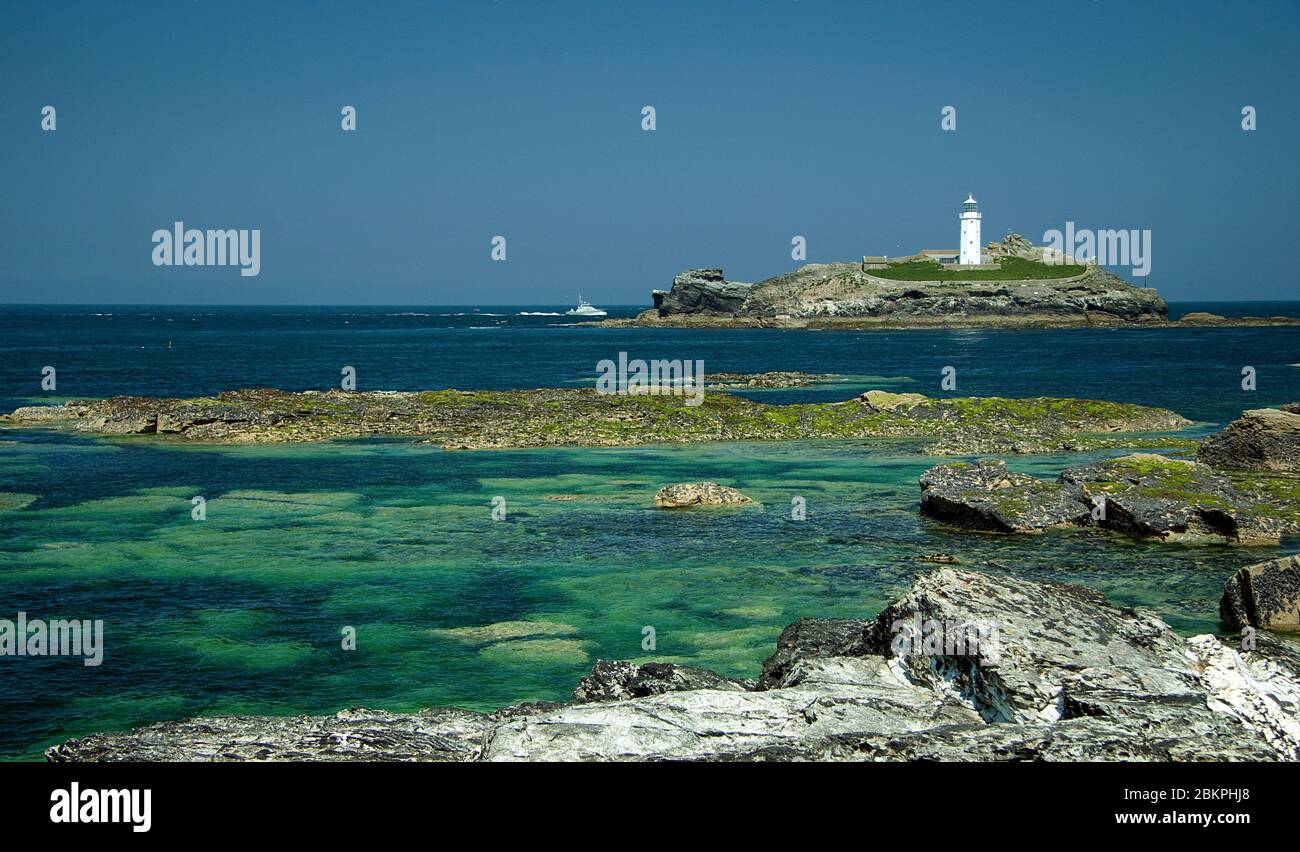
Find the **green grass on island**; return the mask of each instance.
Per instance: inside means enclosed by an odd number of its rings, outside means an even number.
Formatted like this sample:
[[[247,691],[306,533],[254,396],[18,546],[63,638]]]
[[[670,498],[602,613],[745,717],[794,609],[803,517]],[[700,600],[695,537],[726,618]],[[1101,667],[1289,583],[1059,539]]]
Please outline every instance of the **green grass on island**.
[[[1087,268],[1081,265],[1053,265],[1018,257],[1007,257],[1000,260],[996,269],[958,270],[947,268],[935,261],[917,260],[889,265],[886,269],[869,269],[869,274],[880,278],[909,281],[942,281],[1025,280],[1067,278],[1083,274]]]

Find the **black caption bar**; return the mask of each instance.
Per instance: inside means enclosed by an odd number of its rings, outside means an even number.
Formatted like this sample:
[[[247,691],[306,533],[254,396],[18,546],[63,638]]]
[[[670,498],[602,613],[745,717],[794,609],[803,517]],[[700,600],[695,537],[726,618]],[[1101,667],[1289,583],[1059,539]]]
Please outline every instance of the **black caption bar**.
[[[512,833],[533,841],[559,827],[622,813],[619,822],[653,814],[714,814],[710,821],[732,833],[786,806],[794,828],[814,810],[826,821],[887,819],[893,824],[930,825],[939,815],[993,822],[1007,827],[1044,825],[1066,836],[1196,831],[1227,839],[1242,831],[1287,825],[1294,807],[1294,769],[1284,765],[1230,764],[882,764],[714,765],[632,764],[496,766],[447,764],[353,764],[0,764],[3,825],[53,838],[101,836],[129,843],[168,839],[246,838],[258,826],[277,826],[302,839],[338,840],[344,836],[402,829],[439,832],[471,818],[495,836]]]

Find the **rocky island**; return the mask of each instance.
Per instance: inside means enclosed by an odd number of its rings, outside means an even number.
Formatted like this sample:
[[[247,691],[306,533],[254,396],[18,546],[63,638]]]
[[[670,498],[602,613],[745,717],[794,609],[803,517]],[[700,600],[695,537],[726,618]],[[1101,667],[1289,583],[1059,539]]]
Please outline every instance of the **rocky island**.
[[[872,619],[798,620],[784,630],[757,683],[664,663],[598,662],[567,703],[522,704],[486,714],[445,707],[407,714],[357,708],[322,717],[232,716],[159,723],[127,732],[98,734],[68,741],[46,751],[50,761],[608,761],[612,760],[849,761],[945,760],[954,761],[1292,761],[1300,759],[1300,653],[1260,630],[1250,651],[1207,635],[1183,639],[1155,615],[1111,605],[1098,593],[1081,588],[943,568],[915,579],[910,591]],[[935,623],[991,627],[994,637],[979,650],[898,644],[909,625]]]
[[[1163,446],[1170,438],[1114,437],[1116,433],[1162,432],[1184,428],[1191,422],[1171,411],[1132,404],[1056,398],[938,398],[873,390],[842,402],[768,405],[733,394],[709,391],[698,406],[681,396],[602,394],[593,389],[542,389],[523,391],[329,392],[258,389],[226,392],[213,397],[186,399],[123,397],[20,408],[0,418],[2,426],[64,428],[94,435],[147,435],[163,439],[225,443],[284,443],[383,436],[412,438],[452,449],[517,448],[559,446],[627,446],[656,443],[887,437],[924,440],[926,452],[942,454],[985,452],[1031,453],[1119,446]]]
[[[1004,240],[987,244],[989,263],[985,269],[944,265],[923,254],[900,258],[864,258],[862,262],[812,263],[754,284],[727,280],[720,268],[688,269],[675,276],[670,290],[653,292],[654,307],[628,319],[610,319],[592,324],[616,327],[749,327],[851,329],[890,328],[1044,328],[1106,326],[1217,326],[1298,325],[1300,319],[1285,317],[1228,318],[1201,312],[1171,322],[1165,300],[1152,288],[1138,287],[1096,265],[1050,262],[1043,249],[1011,233]]]

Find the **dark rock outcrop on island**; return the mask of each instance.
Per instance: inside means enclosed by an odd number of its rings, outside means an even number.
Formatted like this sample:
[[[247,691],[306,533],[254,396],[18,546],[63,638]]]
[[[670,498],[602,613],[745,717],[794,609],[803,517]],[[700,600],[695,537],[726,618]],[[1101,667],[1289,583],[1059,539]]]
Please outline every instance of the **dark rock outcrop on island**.
[[[712,482],[699,482],[668,485],[660,489],[654,496],[655,506],[662,508],[684,508],[698,505],[709,506],[736,505],[752,503],[751,499],[738,490],[727,486],[722,486]]]
[[[920,439],[931,453],[1044,452],[1113,446],[1121,439],[1100,436],[1121,432],[1149,432],[1181,429],[1191,422],[1168,410],[1130,404],[1072,399],[934,398],[875,390],[843,402],[771,405],[711,389],[700,398],[669,395],[600,393],[595,389],[540,389],[523,391],[329,392],[258,389],[226,392],[211,398],[187,399],[124,397],[20,408],[0,418],[0,426],[63,428],[96,435],[152,435],[160,439],[228,443],[304,442],[377,436],[407,437],[456,449],[568,446],[630,446],[655,443],[884,437]],[[1127,447],[1145,439],[1134,436],[1122,440]]]
[[[461,760],[465,761],[792,760],[876,761],[1141,760],[1300,760],[1300,653],[1261,632],[1255,650],[1243,651],[1207,635],[1184,640],[1153,615],[1110,605],[1095,591],[944,568],[917,578],[909,592],[872,620],[798,621],[784,632],[758,686],[680,667],[601,662],[578,688],[575,703],[518,705],[487,715],[449,709],[403,714],[354,709],[326,718],[229,717],[160,723],[132,731],[77,738],[47,751],[49,760]],[[928,644],[919,638],[935,625],[979,625],[980,648]]]
[[[656,294],[655,308],[664,313],[699,314],[733,314],[742,312],[753,285],[725,280],[721,269],[690,269],[675,275],[670,292]]]
[[[1277,630],[1300,631],[1300,557],[1295,555],[1243,567],[1226,582],[1220,604],[1220,618],[1233,629],[1246,626]]]
[[[920,477],[921,511],[929,517],[968,529],[1004,533],[1038,532],[1054,527],[1095,527],[1140,537],[1183,541],[1200,539],[1241,543],[1272,543],[1285,534],[1300,532],[1300,480],[1234,480],[1202,463],[1150,454],[1135,454],[1066,469],[1052,482],[1009,471],[1003,461],[962,462],[935,466]]]
[[[1216,467],[1228,469],[1265,470],[1294,473],[1300,473],[1300,403],[1293,403],[1279,409],[1269,408],[1244,411],[1240,419],[1233,421],[1220,432],[1204,441],[1196,454],[1199,460]]]

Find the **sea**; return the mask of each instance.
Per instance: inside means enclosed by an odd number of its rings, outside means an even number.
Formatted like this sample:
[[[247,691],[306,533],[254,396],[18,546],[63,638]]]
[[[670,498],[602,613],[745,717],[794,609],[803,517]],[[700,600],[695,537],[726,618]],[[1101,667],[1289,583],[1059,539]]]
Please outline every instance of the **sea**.
[[[1218,600],[1225,578],[1242,565],[1298,551],[1297,539],[1270,546],[1159,544],[1078,530],[1011,538],[954,531],[919,516],[917,476],[937,461],[909,442],[857,440],[456,452],[394,439],[270,446],[209,446],[0,428],[0,618],[102,620],[103,664],[87,667],[79,656],[0,657],[0,760],[33,760],[65,738],[197,715],[330,713],[352,706],[408,711],[442,704],[486,711],[523,701],[564,700],[597,659],[662,660],[755,678],[784,626],[801,617],[871,617],[931,566],[917,557],[948,552],[966,569],[1086,585],[1118,603],[1151,608],[1183,635],[1220,631]],[[240,388],[329,389],[353,366],[359,390],[494,389],[592,386],[603,358],[703,359],[705,373],[798,370],[838,377],[806,388],[744,391],[770,403],[840,400],[873,388],[941,396],[1081,397],[1166,406],[1197,422],[1187,434],[1206,435],[1249,409],[1300,400],[1300,328],[839,331],[603,328],[579,325],[559,307],[237,307],[0,305],[0,409],[122,394],[191,397]],[[653,493],[667,483],[700,480],[737,486],[757,502],[742,509],[669,512],[653,508]],[[1170,312],[1300,316],[1300,302],[1174,303]],[[1012,468],[1044,477],[1107,453],[1012,457]],[[956,368],[957,388],[940,388],[944,367]],[[196,495],[205,497],[205,520],[191,514]],[[54,367],[55,388],[42,389],[44,367]]]

